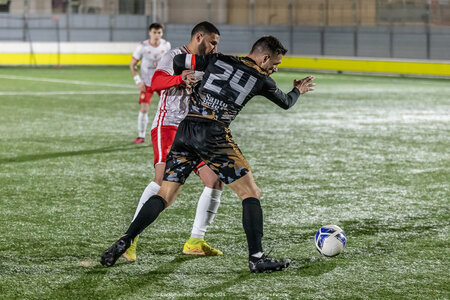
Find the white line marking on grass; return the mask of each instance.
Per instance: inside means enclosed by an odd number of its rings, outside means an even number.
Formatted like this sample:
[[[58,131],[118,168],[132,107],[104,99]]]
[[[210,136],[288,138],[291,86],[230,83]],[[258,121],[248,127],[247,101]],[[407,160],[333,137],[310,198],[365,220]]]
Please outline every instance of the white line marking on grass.
[[[58,95],[101,95],[122,94],[138,94],[139,91],[135,90],[137,91],[61,91],[39,92],[0,92],[0,96],[20,96],[24,95],[35,96]]]
[[[45,78],[27,77],[23,76],[7,75],[0,75],[0,78],[6,79],[19,80],[39,81],[44,82],[63,83],[67,84],[86,85],[95,86],[114,87],[131,88],[135,88],[135,85],[129,84],[119,84],[107,83],[95,82],[91,82],[72,80],[68,80],[49,78]]]
[[[411,168],[410,173],[414,174],[418,174],[425,173],[434,172],[444,170],[441,168],[431,168],[427,169],[412,169]]]

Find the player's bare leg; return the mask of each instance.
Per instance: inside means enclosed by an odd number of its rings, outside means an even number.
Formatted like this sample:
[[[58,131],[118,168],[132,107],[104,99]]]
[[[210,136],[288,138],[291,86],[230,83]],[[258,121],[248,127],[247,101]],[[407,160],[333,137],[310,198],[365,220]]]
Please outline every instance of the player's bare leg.
[[[110,267],[114,265],[118,258],[125,253],[125,252],[130,246],[134,238],[140,234],[143,230],[156,220],[156,219],[163,210],[174,202],[176,197],[182,186],[180,183],[164,181],[158,194],[153,196],[145,203],[135,219],[130,225],[125,234],[103,253],[101,257],[101,264],[106,267]]]
[[[175,200],[178,194],[182,187],[182,184],[175,182],[163,181],[162,185],[160,190],[156,196],[163,198],[166,203],[166,207],[167,207],[174,203]]]
[[[155,176],[153,181],[157,183],[157,184],[161,186],[163,182],[163,180],[165,169],[165,163],[159,163],[155,165]]]
[[[218,178],[216,174],[208,167],[204,165],[197,170],[197,174],[201,179],[205,186],[197,204],[196,214],[190,238],[184,245],[183,250],[183,254],[195,255],[214,256],[223,255],[222,251],[213,248],[206,242],[204,238],[207,228],[213,221],[218,209],[223,188],[223,183]]]
[[[140,109],[138,117],[138,138],[133,141],[133,145],[134,144],[144,143],[145,139],[145,137],[148,121],[148,113],[150,104],[148,103],[140,103]]]
[[[246,175],[235,181],[227,185],[236,193],[236,195],[242,200],[252,197],[258,199],[260,199],[260,190],[256,184],[253,175],[251,171],[249,171]]]
[[[242,201],[243,211],[242,220],[245,233],[246,233],[249,251],[249,265],[250,271],[255,273],[264,272],[278,271],[288,267],[290,263],[289,259],[276,260],[265,256],[262,247],[263,225],[263,216],[259,198],[260,200],[260,191],[255,182],[251,170],[249,173],[228,185],[238,196]]]

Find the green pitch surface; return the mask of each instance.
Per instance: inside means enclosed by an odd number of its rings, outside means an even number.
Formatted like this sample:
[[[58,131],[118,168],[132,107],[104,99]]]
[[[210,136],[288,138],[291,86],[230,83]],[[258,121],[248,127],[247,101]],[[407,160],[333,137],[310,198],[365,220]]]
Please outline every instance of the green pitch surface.
[[[450,253],[449,237],[450,161],[450,85],[448,80],[316,74],[316,92],[301,97],[301,102],[286,112],[260,97],[251,101],[232,124],[233,137],[252,166],[256,181],[261,188],[265,225],[264,246],[266,250],[273,249],[271,256],[292,258],[293,264],[287,271],[269,274],[250,274],[247,265],[247,247],[241,223],[241,203],[229,188],[224,189],[220,210],[206,236],[207,242],[225,252],[222,257],[190,257],[180,253],[190,233],[197,200],[203,188],[195,174],[190,177],[174,205],[169,208],[140,237],[137,263],[127,263],[121,258],[113,268],[104,268],[99,263],[100,254],[126,230],[140,196],[153,174],[151,144],[130,145],[137,134],[138,95],[128,70],[124,68],[0,69],[0,298],[93,299],[149,299],[162,298],[199,299],[203,298],[256,299],[294,298],[301,299],[450,299],[449,283]],[[343,228],[348,238],[347,250],[341,255],[331,259],[322,258],[314,248],[313,237],[318,227],[335,223]],[[282,72],[273,76],[283,90],[291,89],[292,79],[308,75]],[[154,96],[149,119],[153,119],[158,99]]]

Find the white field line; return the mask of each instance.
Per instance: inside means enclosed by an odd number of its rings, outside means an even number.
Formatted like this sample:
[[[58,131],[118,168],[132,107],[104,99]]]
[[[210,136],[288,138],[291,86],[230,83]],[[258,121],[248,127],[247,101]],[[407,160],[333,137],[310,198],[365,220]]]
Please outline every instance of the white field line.
[[[0,92],[0,96],[20,96],[24,95],[29,96],[36,96],[57,95],[98,95],[131,94],[138,94],[138,91],[114,91],[108,90],[110,91],[61,91],[39,92]]]
[[[28,77],[24,76],[6,75],[0,75],[0,78],[4,79],[19,80],[39,81],[44,82],[60,83],[69,84],[81,85],[96,86],[111,87],[132,88],[136,88],[135,85],[129,84],[118,84],[108,83],[92,82],[80,81],[72,80],[68,80],[49,78],[44,78]]]

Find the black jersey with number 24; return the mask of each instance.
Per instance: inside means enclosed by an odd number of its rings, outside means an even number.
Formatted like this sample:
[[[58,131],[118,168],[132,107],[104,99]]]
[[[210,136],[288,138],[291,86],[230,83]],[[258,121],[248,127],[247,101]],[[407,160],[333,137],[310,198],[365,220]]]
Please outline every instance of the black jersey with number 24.
[[[250,99],[257,95],[262,95],[282,108],[287,109],[293,106],[300,95],[299,89],[294,88],[287,94],[281,91],[276,85],[275,81],[251,59],[247,57],[238,57],[219,54],[200,55],[186,54],[181,54],[174,57],[174,66],[175,74],[179,74],[186,69],[196,70],[205,72],[201,83],[195,86],[189,102],[189,111],[188,116],[202,117],[219,121],[228,126],[231,122]]]

